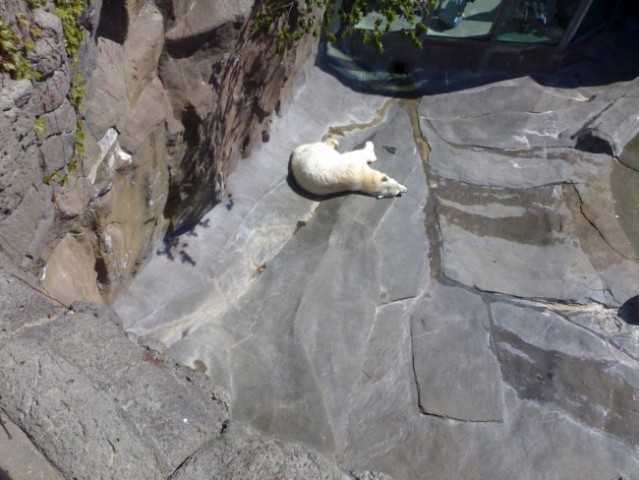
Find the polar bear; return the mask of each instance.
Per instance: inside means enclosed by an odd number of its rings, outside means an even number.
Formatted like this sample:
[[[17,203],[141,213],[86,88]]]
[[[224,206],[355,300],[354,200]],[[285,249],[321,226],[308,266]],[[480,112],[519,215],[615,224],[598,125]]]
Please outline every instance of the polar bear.
[[[291,159],[291,170],[297,184],[303,189],[310,193],[321,196],[346,191],[357,191],[366,193],[380,198],[397,196],[407,192],[407,188],[385,174],[371,168],[368,164],[376,160],[373,143],[369,140],[362,149],[350,151],[342,154],[337,151],[338,144],[337,140],[330,139],[323,142],[318,142],[301,145],[294,150]]]

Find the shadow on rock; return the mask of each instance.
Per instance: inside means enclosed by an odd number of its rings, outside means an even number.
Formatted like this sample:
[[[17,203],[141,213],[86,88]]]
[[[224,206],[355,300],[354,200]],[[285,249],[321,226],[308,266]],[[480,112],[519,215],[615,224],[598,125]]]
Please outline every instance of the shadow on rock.
[[[623,320],[629,324],[634,325],[639,325],[639,295],[631,298],[624,303],[618,310],[618,314]]]
[[[205,228],[209,228],[210,221],[207,218],[198,222],[196,225],[182,228],[174,233],[169,234],[165,237],[161,246],[156,251],[156,255],[165,256],[168,260],[173,261],[179,259],[182,264],[188,264],[194,267],[196,266],[196,262],[193,258],[187,251],[189,245],[187,237],[198,237],[196,227]]]

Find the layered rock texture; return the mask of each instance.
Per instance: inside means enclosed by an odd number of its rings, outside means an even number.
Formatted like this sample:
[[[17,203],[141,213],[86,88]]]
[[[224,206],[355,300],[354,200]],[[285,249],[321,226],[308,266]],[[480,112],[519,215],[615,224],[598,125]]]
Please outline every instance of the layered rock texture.
[[[52,190],[42,179],[63,167],[73,159],[76,131],[76,113],[66,97],[70,86],[70,74],[66,60],[61,21],[49,11],[42,9],[31,11],[21,2],[9,0],[0,5],[0,13],[4,23],[12,20],[16,25],[19,17],[24,28],[37,29],[41,32],[30,58],[33,74],[42,76],[36,83],[28,80],[13,81],[6,73],[0,73],[0,249],[8,254],[20,267],[35,271],[42,266],[47,247],[55,240],[55,205],[51,202]],[[36,118],[40,127],[36,129]]]
[[[639,256],[637,248],[637,147],[639,96],[636,63],[623,63],[623,56],[598,63],[580,62],[554,76],[518,78],[402,101],[355,93],[317,67],[300,78],[300,89],[273,125],[270,142],[261,146],[228,178],[228,197],[187,234],[167,242],[114,305],[128,331],[168,346],[168,355],[204,373],[229,392],[233,416],[269,435],[310,445],[335,461],[343,471],[375,470],[398,480],[433,479],[639,478],[639,308]],[[286,172],[292,148],[328,135],[337,136],[344,151],[373,140],[380,168],[409,188],[401,198],[380,201],[357,193],[318,200],[299,191]]]

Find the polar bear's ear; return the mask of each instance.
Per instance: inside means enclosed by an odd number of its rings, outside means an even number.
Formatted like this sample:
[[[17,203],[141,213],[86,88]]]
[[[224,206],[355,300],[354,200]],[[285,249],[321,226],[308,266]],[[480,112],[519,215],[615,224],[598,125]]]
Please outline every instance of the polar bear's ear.
[[[337,139],[330,137],[324,140],[325,145],[326,145],[331,148],[336,149],[339,147],[339,142]]]

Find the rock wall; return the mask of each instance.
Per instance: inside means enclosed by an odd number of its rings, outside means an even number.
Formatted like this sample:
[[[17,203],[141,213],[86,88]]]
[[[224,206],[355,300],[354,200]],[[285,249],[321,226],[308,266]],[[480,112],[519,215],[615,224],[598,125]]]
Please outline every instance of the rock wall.
[[[67,306],[77,299],[108,303],[136,271],[165,233],[195,224],[224,194],[225,178],[256,141],[268,141],[268,122],[288,88],[293,74],[314,48],[315,42],[310,38],[281,55],[275,53],[275,38],[267,32],[251,32],[253,1],[187,0],[160,1],[106,0],[88,4],[83,24],[89,34],[81,53],[81,65],[74,70],[64,48],[62,25],[51,1],[32,11],[24,0],[12,0],[1,6],[3,17],[14,21],[21,12],[44,31],[29,59],[41,79],[14,81],[6,74],[0,74],[2,150],[0,166],[1,211],[0,244],[17,262],[40,277],[43,290]],[[84,153],[73,172],[77,113],[66,98],[77,69],[86,77],[86,94],[79,113],[83,121]],[[42,180],[60,171],[48,184]]]
[[[43,264],[43,260],[47,255],[47,246],[51,244],[56,236],[56,211],[52,202],[53,188],[43,181],[44,177],[63,167],[72,160],[76,133],[76,114],[66,97],[70,84],[70,75],[64,47],[61,21],[47,9],[39,8],[31,11],[23,1],[8,0],[0,5],[0,18],[15,30],[37,28],[43,33],[35,41],[35,47],[29,56],[33,72],[41,77],[39,81],[21,80],[14,82],[6,72],[0,74],[0,249],[8,254],[16,264],[27,270],[37,271]]]

